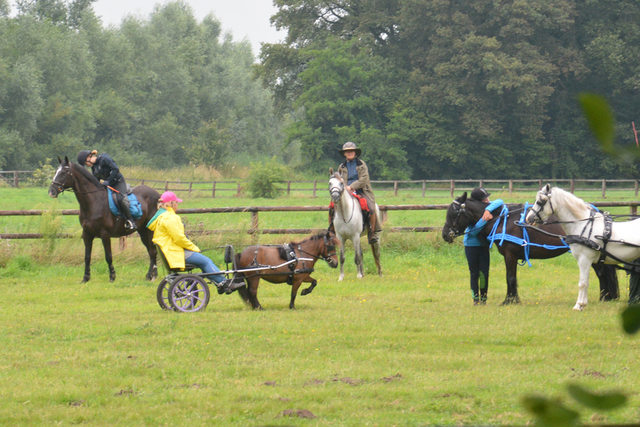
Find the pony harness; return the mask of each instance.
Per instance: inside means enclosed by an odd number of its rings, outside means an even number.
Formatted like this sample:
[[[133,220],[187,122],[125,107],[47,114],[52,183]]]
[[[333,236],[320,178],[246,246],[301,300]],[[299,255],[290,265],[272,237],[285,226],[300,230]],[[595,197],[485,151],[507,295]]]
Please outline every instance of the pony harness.
[[[143,212],[142,207],[135,194],[131,193],[126,196],[128,198],[130,206],[130,211],[133,219],[138,219],[142,217]],[[112,213],[116,216],[121,217],[123,216],[118,207],[115,199],[116,195],[110,188],[107,188],[108,193],[109,207]]]
[[[498,245],[502,246],[503,242],[507,241],[524,247],[524,258],[523,262],[518,264],[522,266],[526,263],[530,268],[531,266],[529,255],[531,246],[541,247],[548,250],[555,250],[569,248],[568,244],[560,246],[532,243],[525,227],[521,227],[522,229],[523,237],[521,238],[506,233],[507,223],[507,219],[509,212],[507,205],[503,205],[500,215],[494,224],[487,238],[490,243],[489,247],[491,248],[494,242],[498,240]],[[524,220],[526,213],[530,206],[526,201],[519,223],[524,223]],[[501,221],[502,223],[502,231],[498,232]]]

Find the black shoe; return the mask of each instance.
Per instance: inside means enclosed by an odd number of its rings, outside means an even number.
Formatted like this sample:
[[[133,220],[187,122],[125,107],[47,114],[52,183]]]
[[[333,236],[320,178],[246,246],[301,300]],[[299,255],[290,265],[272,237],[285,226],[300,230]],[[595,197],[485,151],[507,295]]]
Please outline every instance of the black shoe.
[[[246,286],[246,284],[243,280],[239,281],[235,281],[229,280],[229,282],[231,282],[227,287],[225,291],[226,294],[230,294],[237,290]]]
[[[216,284],[218,294],[224,294],[227,290],[229,285],[228,284],[229,281],[230,280],[226,279],[221,282]]]

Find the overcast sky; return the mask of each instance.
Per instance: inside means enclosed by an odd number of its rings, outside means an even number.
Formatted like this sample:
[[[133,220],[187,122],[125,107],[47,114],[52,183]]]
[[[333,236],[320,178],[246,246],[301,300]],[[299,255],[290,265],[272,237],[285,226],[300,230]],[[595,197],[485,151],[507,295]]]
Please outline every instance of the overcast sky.
[[[271,0],[182,0],[190,5],[197,20],[201,22],[204,17],[211,13],[220,21],[224,32],[231,32],[235,41],[246,39],[252,44],[254,54],[258,55],[261,42],[273,43],[282,41],[286,34],[278,31],[270,25],[269,18],[278,11],[273,5]],[[147,20],[156,4],[166,4],[168,0],[97,0],[93,5],[94,12],[101,18],[104,25],[118,25],[126,15],[135,15]],[[15,2],[12,7],[15,13]]]

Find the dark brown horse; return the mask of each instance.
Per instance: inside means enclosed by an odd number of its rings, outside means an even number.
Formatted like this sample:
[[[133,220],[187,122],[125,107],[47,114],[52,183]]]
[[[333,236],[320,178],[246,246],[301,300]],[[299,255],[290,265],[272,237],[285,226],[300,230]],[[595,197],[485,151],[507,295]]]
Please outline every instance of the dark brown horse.
[[[67,189],[72,189],[80,206],[79,220],[83,230],[82,237],[85,247],[85,270],[82,283],[90,281],[90,266],[93,241],[96,237],[102,240],[106,261],[108,265],[110,281],[114,281],[116,276],[112,261],[111,238],[124,236],[134,232],[124,228],[124,218],[116,217],[109,209],[107,190],[87,169],[76,163],[71,163],[66,155],[64,161],[57,157],[60,163],[49,189],[49,195],[54,198]],[[150,260],[149,270],[146,275],[147,280],[154,280],[157,275],[156,257],[157,251],[152,241],[153,234],[146,226],[147,222],[156,214],[158,200],[160,196],[157,191],[147,186],[142,185],[134,188],[133,192],[142,206],[143,216],[135,221],[140,237],[148,252]]]
[[[495,242],[500,253],[504,258],[506,270],[507,286],[507,295],[502,305],[521,302],[518,294],[517,271],[518,261],[527,259],[525,250],[528,245],[528,259],[546,259],[556,257],[567,252],[569,249],[558,236],[564,236],[565,232],[559,224],[544,225],[537,228],[526,228],[530,244],[524,245],[515,242],[523,239],[523,228],[515,223],[520,219],[524,205],[508,205],[509,212],[506,218],[506,233],[515,238],[514,242],[505,240],[501,245]],[[452,242],[455,237],[462,235],[467,227],[476,223],[481,217],[488,204],[468,197],[466,191],[462,196],[455,199],[448,209],[445,224],[442,231],[442,236],[445,241]],[[618,281],[615,266],[594,265],[592,265],[600,281],[600,300],[611,300],[619,298],[619,292]],[[500,210],[493,211],[494,218],[487,223],[479,235],[487,237],[493,228],[495,221],[499,219],[504,223],[505,218],[500,218]],[[503,226],[501,222],[498,232],[502,232]]]
[[[239,289],[238,292],[245,303],[250,304],[254,309],[263,310],[257,298],[258,285],[261,278],[271,283],[289,283],[292,287],[291,292],[290,309],[295,309],[294,303],[300,285],[304,282],[312,284],[307,288],[302,290],[301,294],[306,295],[312,292],[317,284],[316,280],[310,276],[317,259],[324,259],[332,269],[339,265],[336,249],[339,242],[332,231],[325,230],[298,243],[290,243],[290,248],[294,250],[298,261],[292,264],[293,270],[288,265],[274,269],[269,267],[274,266],[279,266],[287,261],[287,254],[284,246],[264,246],[260,245],[248,247],[235,257],[235,269],[260,269],[253,271],[241,272],[235,277],[244,279],[248,286]],[[306,258],[311,260],[305,261],[299,259]]]

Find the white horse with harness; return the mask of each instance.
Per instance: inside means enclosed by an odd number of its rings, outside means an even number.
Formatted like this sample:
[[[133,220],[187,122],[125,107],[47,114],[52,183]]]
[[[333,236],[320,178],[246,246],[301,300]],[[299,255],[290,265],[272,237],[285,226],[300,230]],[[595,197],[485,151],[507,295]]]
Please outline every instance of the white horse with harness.
[[[557,187],[553,188],[548,184],[538,192],[535,204],[526,217],[526,222],[531,224],[537,220],[544,221],[553,214],[559,218],[559,222],[565,231],[567,235],[564,239],[570,246],[572,254],[577,261],[580,271],[578,300],[573,310],[582,311],[588,304],[587,295],[590,268],[592,263],[621,264],[631,267],[636,259],[640,257],[640,221],[613,222],[608,213],[601,213],[574,195]]]
[[[330,170],[329,191],[335,207],[335,215],[333,223],[337,237],[340,242],[340,272],[339,281],[344,279],[345,246],[344,243],[348,240],[352,241],[355,251],[355,263],[357,267],[357,277],[361,279],[364,275],[363,262],[363,254],[361,244],[361,236],[367,232],[368,226],[363,228],[363,214],[357,199],[345,190],[346,184],[338,173],[334,173],[332,167]],[[380,263],[380,243],[376,242],[371,246],[379,276],[382,276],[382,271]],[[378,204],[375,206],[377,218],[380,218]]]

